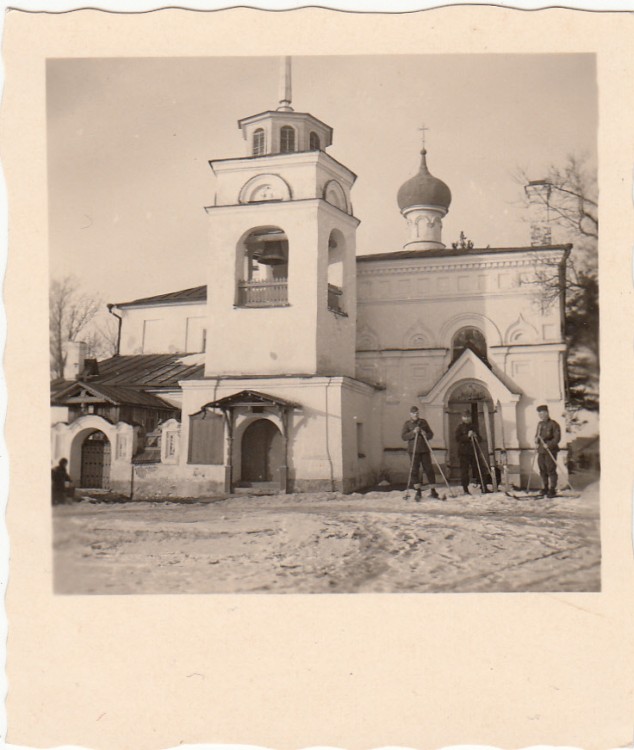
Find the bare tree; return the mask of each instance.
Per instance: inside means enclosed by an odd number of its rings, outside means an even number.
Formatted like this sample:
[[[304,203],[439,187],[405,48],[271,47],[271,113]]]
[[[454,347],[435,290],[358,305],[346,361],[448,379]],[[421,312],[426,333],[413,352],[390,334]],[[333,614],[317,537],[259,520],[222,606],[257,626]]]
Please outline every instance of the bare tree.
[[[117,353],[118,343],[118,326],[114,318],[109,314],[105,312],[99,312],[91,322],[88,327],[83,338],[87,346],[87,356],[100,359],[112,357]]]
[[[54,379],[63,377],[66,355],[64,348],[65,342],[77,340],[78,336],[85,330],[98,312],[102,304],[100,299],[81,291],[78,280],[73,276],[69,275],[59,279],[53,279],[50,284],[49,299],[49,321],[50,343],[51,374]]]
[[[598,295],[598,192],[596,171],[583,156],[569,155],[563,165],[550,165],[545,177],[539,181],[529,180],[525,170],[517,170],[515,177],[525,185],[542,185],[545,189],[536,194],[543,203],[547,220],[573,247],[563,270],[559,262],[551,262],[536,250],[535,282],[540,300],[543,306],[559,302],[563,293],[565,301],[566,369],[568,389],[568,406],[574,422],[576,414],[580,409],[595,411],[599,408],[599,318]]]

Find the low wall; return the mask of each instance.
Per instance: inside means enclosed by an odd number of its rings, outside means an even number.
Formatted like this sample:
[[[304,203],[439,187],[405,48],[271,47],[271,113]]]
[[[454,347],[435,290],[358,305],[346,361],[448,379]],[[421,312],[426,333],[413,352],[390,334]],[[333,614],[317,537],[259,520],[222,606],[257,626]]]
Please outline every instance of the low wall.
[[[128,482],[127,490],[119,490],[127,494],[131,494],[133,500],[181,498],[200,498],[224,495],[224,466],[213,465],[207,466],[177,466],[158,463],[134,465],[132,492]]]
[[[129,477],[125,480],[112,480],[111,489],[136,500],[142,500],[215,497],[225,495],[224,484],[224,466],[177,466],[158,463],[134,465],[133,470],[132,484]],[[289,476],[289,493],[337,492],[350,493],[374,484],[377,479],[375,472],[363,472],[354,479],[350,478],[343,481],[339,479],[332,482],[328,479],[295,479]]]

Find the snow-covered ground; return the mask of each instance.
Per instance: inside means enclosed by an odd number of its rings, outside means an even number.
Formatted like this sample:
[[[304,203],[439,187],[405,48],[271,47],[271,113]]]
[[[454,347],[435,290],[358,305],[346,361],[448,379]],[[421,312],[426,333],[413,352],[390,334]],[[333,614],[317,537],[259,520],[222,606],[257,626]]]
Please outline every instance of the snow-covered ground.
[[[393,491],[346,495],[326,493],[300,495],[244,496],[191,504],[139,502],[113,503],[81,501],[53,508],[55,590],[59,593],[86,594],[197,593],[505,592],[540,591],[596,591],[600,589],[599,486],[595,481],[579,495],[565,494],[555,499],[511,499],[503,493],[465,496],[457,492],[442,502],[425,497],[420,503],[404,499],[404,493]]]

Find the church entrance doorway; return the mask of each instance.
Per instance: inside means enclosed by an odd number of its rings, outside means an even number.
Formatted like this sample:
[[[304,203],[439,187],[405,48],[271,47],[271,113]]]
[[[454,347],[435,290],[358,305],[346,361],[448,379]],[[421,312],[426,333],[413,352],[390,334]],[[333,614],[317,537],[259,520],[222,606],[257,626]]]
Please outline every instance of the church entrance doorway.
[[[279,470],[284,463],[284,441],[281,432],[273,422],[267,419],[257,419],[245,429],[242,439],[241,449],[242,459],[242,470],[241,474],[242,482],[255,484],[277,482],[279,478]]]
[[[458,384],[449,395],[447,413],[448,411],[449,447],[449,475],[452,480],[458,480],[460,476],[458,447],[455,436],[456,430],[461,421],[462,414],[467,410],[471,415],[471,419],[482,439],[480,444],[489,464],[491,463],[491,455],[493,451],[494,439],[493,401],[486,387],[476,382],[464,382]]]
[[[88,435],[82,444],[81,453],[81,473],[80,486],[84,488],[109,489],[110,483],[111,444],[104,433],[97,430]]]

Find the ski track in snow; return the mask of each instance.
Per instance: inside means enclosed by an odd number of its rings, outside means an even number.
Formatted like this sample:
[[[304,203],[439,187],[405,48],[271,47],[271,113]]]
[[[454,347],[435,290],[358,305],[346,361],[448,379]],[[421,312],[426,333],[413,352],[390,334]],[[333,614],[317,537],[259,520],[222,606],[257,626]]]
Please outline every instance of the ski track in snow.
[[[600,590],[600,548],[598,514],[598,485],[592,485],[579,497],[518,501],[499,494],[448,497],[445,502],[424,498],[420,504],[405,500],[399,491],[349,495],[329,494],[236,497],[205,503],[96,503],[85,501],[53,508],[55,590],[59,593],[81,594],[202,593],[299,593],[595,591]]]

